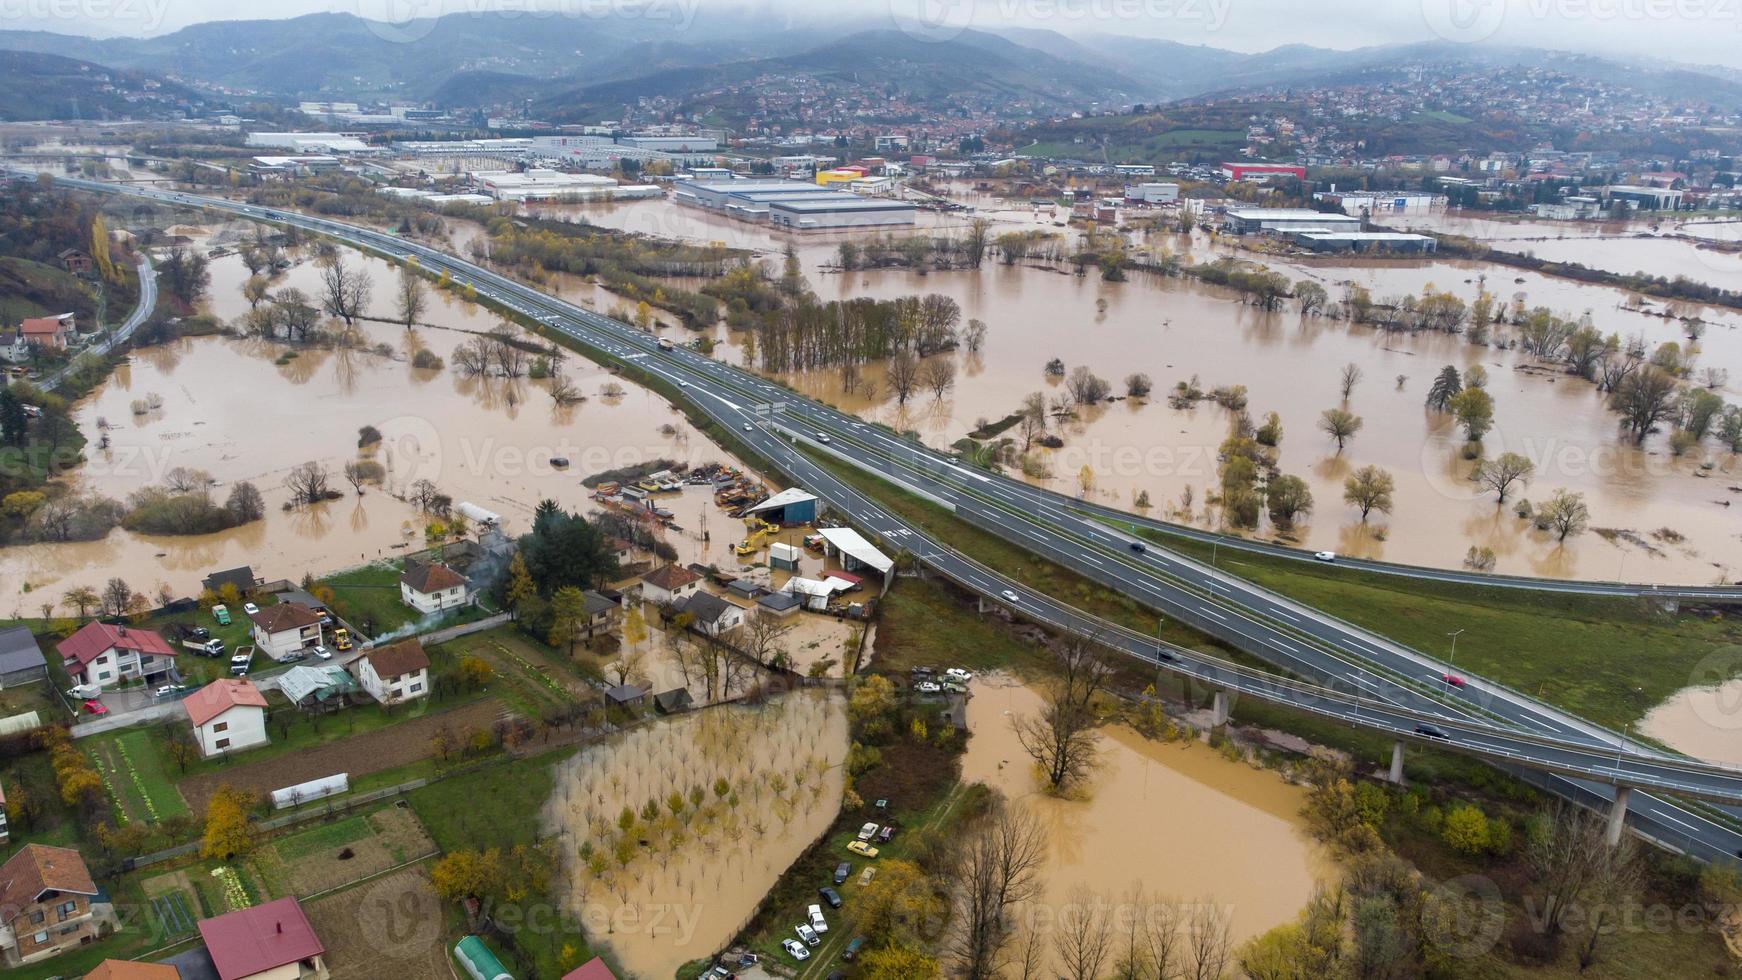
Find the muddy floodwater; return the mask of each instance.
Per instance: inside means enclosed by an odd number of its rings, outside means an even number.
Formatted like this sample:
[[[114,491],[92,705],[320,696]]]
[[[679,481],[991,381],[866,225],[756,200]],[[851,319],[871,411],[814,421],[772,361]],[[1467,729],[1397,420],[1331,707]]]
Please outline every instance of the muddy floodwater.
[[[1637,726],[1640,733],[1686,754],[1715,763],[1742,765],[1742,677],[1715,684],[1690,687],[1678,692],[1649,712]]]
[[[984,351],[955,353],[957,382],[942,398],[921,391],[903,405],[890,393],[881,363],[864,366],[851,393],[838,370],[811,370],[781,377],[799,390],[869,419],[916,431],[932,446],[946,449],[984,420],[1006,417],[1029,391],[1058,395],[1061,385],[1041,370],[1053,357],[1092,369],[1122,394],[1126,375],[1140,371],[1153,379],[1156,397],[1095,406],[1056,426],[1064,448],[1040,452],[1049,487],[1130,509],[1146,493],[1154,515],[1215,527],[1220,517],[1203,504],[1217,482],[1217,454],[1230,414],[1210,403],[1176,411],[1161,397],[1177,382],[1196,377],[1202,386],[1244,385],[1255,420],[1274,410],[1284,422],[1279,468],[1308,481],[1316,506],[1291,534],[1302,547],[1427,565],[1457,568],[1471,546],[1492,548],[1501,572],[1580,578],[1705,583],[1730,579],[1742,564],[1742,528],[1730,506],[1742,489],[1736,459],[1713,441],[1677,459],[1661,433],[1636,446],[1623,436],[1596,387],[1512,349],[1471,346],[1461,335],[1390,335],[1342,321],[1246,307],[1228,289],[1134,272],[1128,282],[1111,283],[1058,268],[987,265],[974,271],[837,271],[839,235],[787,235],[660,200],[603,206],[544,209],[550,215],[695,242],[721,241],[775,259],[789,241],[795,245],[812,288],[822,300],[943,293],[990,327]],[[1134,249],[1177,254],[1189,264],[1231,254],[1259,261],[1293,278],[1319,281],[1336,300],[1350,283],[1366,287],[1376,299],[1419,293],[1430,285],[1472,302],[1483,287],[1505,305],[1545,306],[1567,316],[1590,314],[1598,329],[1659,344],[1688,341],[1677,315],[1706,320],[1695,366],[1729,373],[1716,392],[1734,402],[1742,386],[1742,317],[1736,311],[1648,300],[1636,307],[1627,293],[1482,262],[1254,256],[1229,239],[1197,233],[1133,235]],[[1593,531],[1559,543],[1496,506],[1471,479],[1462,434],[1447,415],[1424,410],[1425,391],[1441,367],[1479,365],[1490,373],[1496,425],[1484,440],[1485,453],[1522,452],[1537,466],[1523,497],[1541,501],[1561,489],[1585,494]],[[1620,270],[1673,271],[1722,285],[1742,282],[1742,259],[1654,235],[1650,223],[1507,222],[1435,215],[1430,223],[1518,248],[1566,249],[1565,256]],[[1363,521],[1342,499],[1346,476],[1368,463],[1389,470],[1397,482],[1392,513]],[[1346,406],[1365,423],[1342,453],[1316,427],[1321,412],[1342,405],[1337,374],[1352,362],[1364,375]],[[1021,227],[1077,235],[1033,214],[984,197],[995,234]],[[743,364],[742,335],[719,327],[714,357]],[[565,295],[599,306],[613,301],[589,285],[562,286]],[[925,214],[922,219],[947,231],[963,218]],[[662,332],[680,341],[694,334],[672,326]]]
[[[718,951],[743,925],[786,867],[830,825],[840,808],[848,738],[845,705],[833,692],[800,690],[755,707],[728,706],[698,711],[647,725],[583,750],[559,767],[543,822],[560,840],[569,907],[587,929],[590,942],[606,947],[630,977],[671,977],[684,962]],[[634,812],[626,830],[621,819],[626,807]],[[651,801],[653,813],[640,815]]]
[[[210,472],[220,501],[234,481],[253,480],[266,497],[266,518],[226,532],[191,536],[148,536],[117,529],[100,541],[19,545],[0,554],[0,594],[9,597],[4,614],[36,614],[38,603],[76,585],[98,586],[117,575],[142,592],[167,583],[176,594],[191,595],[208,572],[247,563],[269,580],[322,574],[422,545],[425,519],[397,496],[419,479],[429,479],[457,502],[470,501],[502,515],[509,534],[525,533],[538,500],[549,497],[573,511],[592,508],[580,479],[591,472],[656,460],[739,463],[699,433],[665,400],[573,355],[563,361],[563,371],[587,398],[580,404],[558,408],[541,380],[464,377],[452,369],[412,368],[409,355],[426,346],[447,360],[469,334],[501,323],[485,310],[433,291],[426,326],[408,332],[393,324],[364,322],[358,326],[368,346],[386,345],[385,351],[297,347],[256,339],[197,337],[139,351],[76,407],[75,417],[89,440],[88,462],[71,477],[77,489],[120,499],[182,465]],[[742,529],[715,506],[705,488],[691,488],[658,501],[677,515],[666,535],[684,561],[726,560]],[[284,511],[286,472],[309,459],[328,467],[343,499]],[[373,456],[387,469],[384,483],[357,496],[339,475],[344,462],[358,457],[357,432],[363,424],[378,427],[385,439]],[[247,309],[238,288],[247,275],[236,256],[213,260],[212,312],[228,320]],[[354,255],[375,277],[373,316],[389,316],[394,271],[383,262]],[[274,284],[299,286],[314,296],[312,263],[304,262]],[[147,399],[158,406],[136,415],[133,403]]]
[[[1306,791],[1283,782],[1277,774],[1227,759],[1202,744],[1154,742],[1123,726],[1104,728],[1099,741],[1099,763],[1083,800],[1061,800],[1041,793],[1032,763],[1010,729],[1012,718],[1037,712],[1043,704],[1037,691],[1005,678],[976,679],[967,712],[971,736],[963,763],[963,780],[983,782],[1030,809],[1048,828],[1050,843],[1041,902],[1056,908],[1079,885],[1112,902],[1139,881],[1152,899],[1215,903],[1229,912],[1236,944],[1293,919],[1310,896],[1316,881],[1333,873],[1329,859],[1307,835],[1300,814]]]

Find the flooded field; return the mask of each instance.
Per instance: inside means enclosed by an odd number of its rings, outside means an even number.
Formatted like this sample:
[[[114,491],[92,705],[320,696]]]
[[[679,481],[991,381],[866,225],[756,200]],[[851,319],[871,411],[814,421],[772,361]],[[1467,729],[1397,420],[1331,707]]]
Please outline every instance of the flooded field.
[[[266,519],[218,534],[153,538],[118,529],[101,541],[9,547],[0,566],[0,593],[12,599],[3,612],[35,612],[36,599],[24,590],[49,589],[52,597],[75,585],[98,585],[117,574],[141,591],[165,582],[178,594],[192,594],[204,573],[246,563],[268,578],[317,575],[421,544],[424,521],[410,504],[395,498],[419,479],[430,479],[457,501],[470,501],[503,515],[510,534],[524,533],[537,501],[548,496],[571,510],[592,508],[579,479],[591,472],[663,458],[688,462],[737,462],[698,433],[664,400],[574,355],[562,369],[588,399],[558,408],[538,380],[462,377],[457,371],[413,368],[408,356],[425,345],[446,359],[469,334],[500,322],[485,311],[446,294],[432,293],[428,326],[409,332],[389,323],[360,323],[369,345],[384,344],[387,351],[296,348],[266,340],[201,337],[140,351],[76,407],[76,418],[91,443],[89,462],[74,475],[77,488],[122,499],[181,465],[206,470],[218,481],[219,498],[233,481],[253,480],[266,497]],[[660,498],[680,528],[666,533],[684,561],[726,559],[741,532],[700,487]],[[290,469],[310,459],[327,466],[344,499],[286,511],[283,478]],[[357,455],[357,431],[365,424],[382,430],[385,480],[358,497],[338,474],[343,464]],[[212,312],[228,319],[247,309],[239,287],[246,274],[235,256],[213,260]],[[375,280],[373,315],[388,316],[394,271],[380,260],[364,259]],[[302,263],[278,281],[313,293],[314,264]],[[160,406],[136,415],[132,403],[155,395]],[[571,460],[566,471],[550,464],[554,456]],[[612,382],[624,389],[621,395],[604,394]],[[712,520],[712,544],[701,541]],[[110,448],[96,448],[105,431]]]
[[[730,707],[694,712],[633,730],[606,743],[587,747],[558,768],[553,793],[543,815],[546,827],[561,838],[568,901],[593,943],[605,945],[631,977],[670,977],[682,963],[714,952],[737,932],[784,869],[833,821],[841,802],[848,730],[844,705],[833,692],[807,691],[784,694],[759,707]]]
[[[1013,716],[1032,714],[1043,706],[1039,693],[1005,678],[975,679],[967,713],[971,735],[963,765],[964,781],[983,781],[1032,811],[1049,830],[1050,848],[1040,901],[1056,907],[1079,885],[1112,902],[1139,880],[1152,898],[1222,905],[1230,915],[1236,944],[1293,919],[1310,896],[1315,882],[1332,873],[1328,858],[1308,837],[1299,814],[1306,790],[1286,784],[1274,773],[1232,761],[1195,742],[1169,744],[1152,741],[1121,725],[1102,730],[1098,766],[1084,800],[1062,800],[1039,793],[1031,762],[1009,727]]]
[[[1639,723],[1639,732],[1672,748],[1710,762],[1742,765],[1742,678],[1733,678],[1717,683],[1694,686],[1684,689],[1650,711]]]

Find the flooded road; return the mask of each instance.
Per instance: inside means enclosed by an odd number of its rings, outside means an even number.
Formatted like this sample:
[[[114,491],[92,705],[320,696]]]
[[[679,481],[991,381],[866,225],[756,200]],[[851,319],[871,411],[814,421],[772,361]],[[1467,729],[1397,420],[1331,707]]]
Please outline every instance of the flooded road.
[[[781,873],[830,825],[840,808],[848,740],[845,706],[834,692],[811,690],[781,695],[758,707],[722,707],[659,721],[582,750],[558,768],[543,822],[561,840],[568,902],[594,944],[606,946],[631,977],[670,978],[684,962],[715,952],[742,927]],[[631,812],[628,829],[620,821],[626,808]],[[650,816],[636,816],[651,802]]]
[[[1011,731],[1011,718],[1039,711],[1043,700],[1036,691],[1006,678],[976,678],[967,711],[971,736],[963,763],[963,780],[984,782],[1033,812],[1049,831],[1050,845],[1040,902],[1056,907],[1079,885],[1112,902],[1139,880],[1153,898],[1216,903],[1230,911],[1235,944],[1292,920],[1310,896],[1315,882],[1334,873],[1328,858],[1308,836],[1299,813],[1307,792],[1284,782],[1277,774],[1232,761],[1196,742],[1164,743],[1150,740],[1121,725],[1102,729],[1097,768],[1083,800],[1062,800],[1040,793],[1032,764]]]

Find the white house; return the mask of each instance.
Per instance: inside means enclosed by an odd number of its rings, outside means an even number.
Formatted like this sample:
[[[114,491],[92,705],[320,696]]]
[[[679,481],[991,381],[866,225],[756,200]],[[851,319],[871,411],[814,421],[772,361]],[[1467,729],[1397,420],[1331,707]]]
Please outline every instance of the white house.
[[[173,667],[175,652],[164,638],[153,631],[92,621],[58,644],[56,648],[63,660],[63,667],[73,682],[103,688],[128,680],[152,677],[168,673]]]
[[[711,636],[717,636],[743,625],[745,614],[744,609],[709,592],[699,591],[678,604],[680,611],[691,615],[696,627]]]
[[[182,703],[192,725],[196,743],[205,757],[239,751],[268,743],[265,721],[267,702],[264,696],[253,683],[245,679],[224,678],[216,680],[184,699]]]
[[[642,577],[642,599],[659,605],[673,604],[698,592],[701,578],[698,574],[683,566],[671,563],[654,570]]]
[[[307,606],[292,602],[282,602],[251,614],[253,640],[260,649],[275,660],[283,661],[299,655],[301,651],[321,644],[323,640],[320,616]]]
[[[402,601],[425,615],[465,605],[469,599],[466,579],[447,565],[435,562],[426,562],[410,565],[400,579]]]
[[[393,704],[424,697],[429,694],[428,657],[418,640],[412,638],[364,652],[348,665],[357,682],[380,704]]]

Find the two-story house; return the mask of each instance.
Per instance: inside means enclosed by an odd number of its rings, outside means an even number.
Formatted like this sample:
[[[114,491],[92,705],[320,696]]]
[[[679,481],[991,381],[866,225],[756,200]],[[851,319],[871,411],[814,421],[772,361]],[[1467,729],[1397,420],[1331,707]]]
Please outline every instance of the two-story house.
[[[577,637],[586,640],[612,633],[618,620],[623,608],[619,601],[590,588],[584,592],[585,610],[585,621],[577,631]]]
[[[299,658],[305,650],[323,644],[322,617],[309,607],[293,602],[280,602],[274,605],[250,614],[253,638],[259,649],[275,660],[282,661]]]
[[[266,744],[268,739],[265,723],[267,700],[258,688],[247,679],[219,678],[184,699],[182,705],[193,727],[194,737],[203,755],[208,758]]]
[[[31,843],[24,846],[0,868],[0,961],[12,967],[52,957],[70,948],[96,941],[101,922],[113,920],[113,906],[97,900],[101,895],[77,850]]]
[[[55,349],[64,349],[76,339],[76,322],[74,313],[65,313],[56,316],[22,319],[18,329],[18,336],[25,343]]]
[[[466,579],[452,568],[439,562],[418,562],[410,565],[400,579],[402,602],[426,615],[463,606],[470,600],[469,591]]]
[[[326,980],[331,975],[324,961],[325,948],[295,897],[287,897],[199,921],[198,928],[215,975],[221,980]]]
[[[128,626],[92,621],[58,644],[56,648],[62,659],[64,668],[74,683],[104,688],[132,679],[149,679],[169,673],[173,666],[175,651],[165,639],[154,631]]]
[[[673,563],[669,563],[643,576],[641,582],[642,599],[658,605],[673,604],[696,593],[700,588],[701,576],[689,568]]]
[[[366,651],[347,666],[365,691],[381,704],[393,704],[428,696],[429,691],[428,658],[419,641],[413,638]]]

